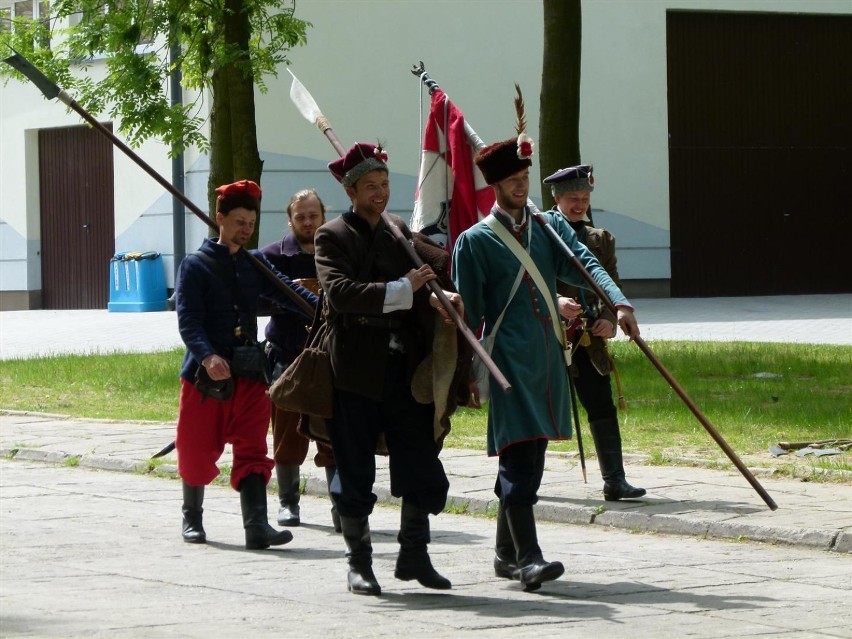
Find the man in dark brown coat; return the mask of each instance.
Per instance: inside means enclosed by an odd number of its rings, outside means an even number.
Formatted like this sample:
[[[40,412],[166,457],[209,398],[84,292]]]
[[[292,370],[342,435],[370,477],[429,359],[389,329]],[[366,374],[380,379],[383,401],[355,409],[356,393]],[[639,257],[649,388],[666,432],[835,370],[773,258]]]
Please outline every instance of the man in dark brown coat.
[[[557,286],[560,315],[575,322],[578,327],[574,335],[574,351],[571,372],[580,402],[586,410],[604,484],[603,491],[605,500],[634,499],[645,495],[645,489],[632,486],[627,482],[623,462],[622,447],[617,410],[613,402],[610,375],[614,367],[607,350],[607,340],[615,336],[617,324],[615,317],[594,293],[560,282]],[[568,221],[580,241],[589,248],[616,284],[621,287],[617,266],[615,239],[609,231],[593,226],[588,216],[590,208],[590,194],[595,189],[592,165],[580,165],[559,170],[545,179],[556,201],[556,208]]]
[[[452,583],[433,568],[426,548],[430,540],[428,514],[439,514],[445,506],[449,484],[439,457],[442,433],[436,437],[435,403],[429,397],[414,399],[412,382],[428,359],[442,322],[435,323],[437,301],[425,285],[438,277],[428,264],[414,269],[407,253],[392,235],[383,215],[390,196],[387,156],[379,146],[360,143],[328,167],[343,185],[353,205],[347,212],[318,229],[314,240],[318,280],[324,292],[324,318],[329,328],[328,348],[333,369],[334,389],[333,417],[326,423],[338,469],[330,489],[341,520],[349,566],[348,589],[355,594],[380,595],[381,589],[372,570],[372,549],[368,519],[374,505],[375,455],[381,436],[390,458],[391,493],[402,499],[399,554],[394,575],[400,580],[416,580],[428,588],[449,589]],[[412,235],[400,218],[393,216],[392,220],[408,238]],[[460,306],[458,294],[446,293],[454,303]]]

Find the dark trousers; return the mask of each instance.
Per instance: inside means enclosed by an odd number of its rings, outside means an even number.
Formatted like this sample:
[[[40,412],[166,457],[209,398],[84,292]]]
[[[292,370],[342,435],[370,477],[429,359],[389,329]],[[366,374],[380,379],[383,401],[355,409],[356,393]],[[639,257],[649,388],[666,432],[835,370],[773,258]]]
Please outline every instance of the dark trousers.
[[[434,404],[419,404],[413,399],[406,377],[405,356],[392,354],[388,362],[382,399],[376,401],[354,393],[338,390],[334,394],[334,416],[327,424],[337,469],[330,491],[341,517],[362,517],[370,514],[377,499],[372,491],[376,474],[375,453],[379,435],[383,432],[389,456],[391,493],[423,511],[436,514],[442,511],[446,503],[449,484],[439,456],[440,449],[433,436]]]
[[[572,368],[578,373],[572,378],[576,389],[579,400],[586,412],[590,422],[616,417],[617,411],[613,401],[610,375],[601,375],[593,365],[585,348],[577,347],[572,354]]]
[[[537,503],[538,499],[537,493],[540,486],[544,471],[545,455],[548,443],[547,439],[539,439],[530,441],[519,442],[505,447],[499,457],[498,475],[495,486],[495,493],[500,501],[500,505],[504,509],[514,506],[531,506]]]

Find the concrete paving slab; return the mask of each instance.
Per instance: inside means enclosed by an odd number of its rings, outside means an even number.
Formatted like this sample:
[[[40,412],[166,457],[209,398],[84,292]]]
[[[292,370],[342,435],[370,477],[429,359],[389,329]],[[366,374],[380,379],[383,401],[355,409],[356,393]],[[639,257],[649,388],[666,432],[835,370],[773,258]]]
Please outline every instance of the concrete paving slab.
[[[381,598],[359,597],[346,593],[342,538],[323,524],[295,527],[293,543],[271,551],[244,551],[238,496],[228,487],[213,485],[207,489],[204,523],[211,543],[198,546],[180,541],[179,483],[151,476],[55,466],[38,462],[0,460],[0,635],[22,637],[209,637],[213,636],[294,637],[429,637],[606,636],[628,632],[633,637],[852,637],[852,613],[848,606],[852,557],[798,548],[630,533],[601,527],[541,523],[538,536],[548,558],[566,563],[567,575],[536,593],[523,593],[517,583],[495,578],[492,572],[493,519],[445,514],[433,519],[432,561],[454,582],[453,590],[439,593],[393,579],[399,509],[380,505],[373,514],[376,574],[385,591]],[[303,498],[303,513],[326,524],[328,500],[308,495]]]

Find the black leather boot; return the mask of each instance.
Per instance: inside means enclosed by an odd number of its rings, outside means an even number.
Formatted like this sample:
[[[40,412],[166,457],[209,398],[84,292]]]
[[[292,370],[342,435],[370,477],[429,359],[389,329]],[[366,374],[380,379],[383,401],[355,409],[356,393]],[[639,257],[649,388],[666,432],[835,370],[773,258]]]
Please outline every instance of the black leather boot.
[[[293,537],[289,530],[279,531],[269,525],[267,518],[267,506],[266,483],[263,474],[255,473],[245,477],[239,484],[241,506],[244,524],[246,548],[251,550],[264,549],[274,545],[282,545],[291,541]]]
[[[349,564],[348,581],[348,590],[354,594],[369,595],[377,596],[381,594],[381,588],[377,581],[372,569],[372,549],[368,517],[350,517],[340,516],[343,536],[347,547],[346,556]]]
[[[401,524],[398,539],[400,546],[400,550],[396,564],[394,576],[398,579],[405,581],[416,580],[424,587],[441,590],[451,589],[451,582],[436,571],[433,566],[427,551],[427,545],[431,541],[429,527],[428,513],[413,505],[403,499],[401,511]]]
[[[182,506],[183,520],[182,534],[184,542],[200,544],[206,543],[206,534],[203,528],[202,521],[204,490],[204,485],[200,486],[191,486],[185,482],[182,482],[183,488],[183,502]]]
[[[606,501],[616,501],[622,499],[634,499],[646,495],[646,489],[634,487],[626,481],[623,463],[621,436],[617,417],[596,420],[590,421],[590,428],[594,442],[604,483],[603,492]]]
[[[505,511],[502,507],[499,507],[497,517],[497,524],[494,565],[494,571],[496,576],[501,578],[518,580],[518,569],[516,557],[516,551],[509,526]]]
[[[278,512],[277,523],[282,526],[298,526],[300,522],[300,466],[285,466],[277,463],[275,467],[280,507]]]
[[[329,467],[325,467],[325,471],[327,482],[327,490],[332,504],[331,511],[331,515],[334,531],[338,533],[342,532],[341,522],[331,491],[332,482],[334,478],[336,470],[336,466],[331,466]]]
[[[560,562],[549,562],[545,561],[538,543],[533,507],[529,506],[512,506],[505,509],[509,526],[515,544],[518,560],[518,577],[526,592],[538,590],[544,582],[558,579],[564,572],[564,565]]]

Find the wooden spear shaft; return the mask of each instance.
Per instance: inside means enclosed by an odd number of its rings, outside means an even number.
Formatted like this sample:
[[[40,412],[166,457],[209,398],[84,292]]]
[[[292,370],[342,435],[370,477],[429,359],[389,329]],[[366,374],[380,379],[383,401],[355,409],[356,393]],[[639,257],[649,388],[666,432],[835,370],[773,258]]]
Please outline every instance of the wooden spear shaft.
[[[640,336],[636,336],[631,339],[647,357],[682,400],[723,451],[773,512],[778,508],[776,503],[741,460],[735,452],[702,412],[691,398],[660,361]],[[556,245],[560,247],[593,290],[604,303],[613,315],[617,317],[617,310],[609,297],[585,268],[573,252],[555,230],[540,213],[535,212],[533,216],[536,220],[545,230]]]
[[[187,197],[158,173],[94,117],[20,54],[16,54],[2,60],[23,74],[38,87],[47,99],[57,98],[77,113],[97,131],[106,137],[118,148],[202,221],[215,231],[219,231],[218,225]],[[276,276],[259,258],[248,251],[244,251],[249,260],[282,292],[292,301],[309,317],[314,317],[314,308]]]

